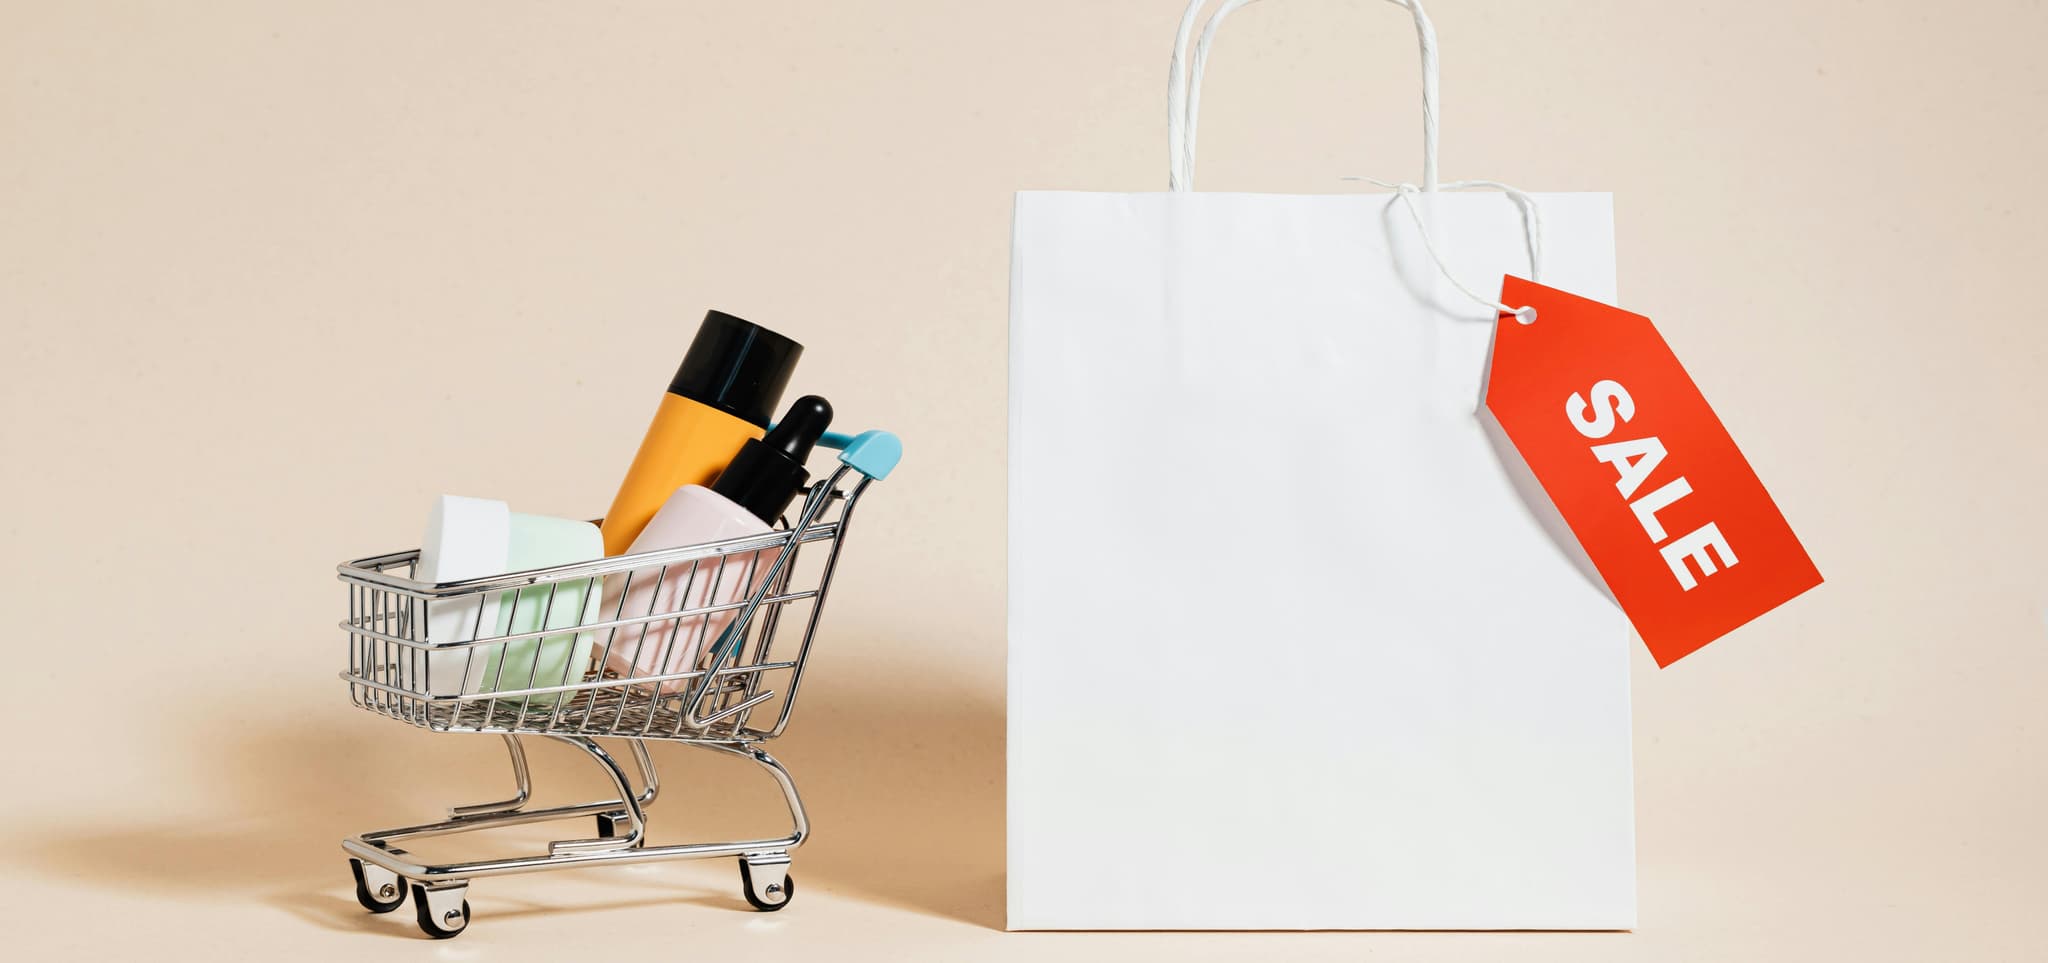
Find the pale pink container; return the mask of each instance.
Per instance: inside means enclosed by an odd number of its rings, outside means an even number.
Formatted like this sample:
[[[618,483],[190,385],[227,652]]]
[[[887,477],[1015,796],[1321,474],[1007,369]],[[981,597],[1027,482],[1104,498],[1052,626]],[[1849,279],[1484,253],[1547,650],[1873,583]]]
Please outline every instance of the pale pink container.
[[[608,581],[602,611],[605,620],[626,619],[737,602],[746,599],[778,556],[780,549],[766,550],[671,564],[664,575],[658,565],[633,571],[629,586],[623,576]],[[610,643],[604,665],[622,677],[680,673],[698,668],[700,652],[731,623],[739,608],[709,614],[666,619],[618,627]],[[771,532],[772,528],[746,509],[703,486],[689,485],[675,491],[631,544],[628,554],[688,546]],[[682,693],[692,680],[673,680],[662,684],[661,693]]]

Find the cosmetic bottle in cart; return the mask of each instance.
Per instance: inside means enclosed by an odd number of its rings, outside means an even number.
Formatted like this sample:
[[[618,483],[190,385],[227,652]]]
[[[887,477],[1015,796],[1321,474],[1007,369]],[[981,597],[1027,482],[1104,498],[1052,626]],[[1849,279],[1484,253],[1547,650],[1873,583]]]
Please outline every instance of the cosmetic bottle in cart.
[[[748,440],[710,487],[687,485],[675,490],[633,542],[628,555],[767,533],[809,479],[804,463],[831,421],[832,407],[820,396],[801,397],[764,438]],[[766,550],[633,570],[630,579],[614,578],[602,611],[622,619],[736,603],[754,592],[781,550]],[[690,672],[708,640],[718,639],[738,610],[728,610],[620,627],[610,644],[605,664],[623,677]],[[663,683],[660,692],[678,692],[688,687],[686,680]]]
[[[715,310],[708,312],[670,384],[601,525],[606,555],[625,553],[652,516],[681,485],[708,485],[748,441],[760,439],[804,348],[797,342],[733,315]]]

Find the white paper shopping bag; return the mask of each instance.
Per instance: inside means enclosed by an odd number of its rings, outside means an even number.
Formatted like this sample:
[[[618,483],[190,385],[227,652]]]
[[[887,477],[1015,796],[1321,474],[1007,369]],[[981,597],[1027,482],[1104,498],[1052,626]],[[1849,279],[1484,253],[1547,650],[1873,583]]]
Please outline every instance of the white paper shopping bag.
[[[1627,622],[1545,531],[1476,416],[1494,312],[1457,292],[1432,260],[1419,220],[1451,276],[1477,280],[1533,271],[1519,208],[1500,194],[1282,196],[1191,192],[1192,99],[1174,96],[1173,192],[1142,194],[1023,192],[1016,200],[1011,309],[1008,882],[1010,928],[1631,928],[1634,915]],[[1607,301],[1615,295],[1610,200],[1606,194],[1540,194],[1544,282]],[[1435,188],[1434,76],[1428,77],[1425,187]],[[1433,39],[1419,5],[1412,8],[1433,74]],[[1174,74],[1190,34],[1199,0],[1181,25]]]

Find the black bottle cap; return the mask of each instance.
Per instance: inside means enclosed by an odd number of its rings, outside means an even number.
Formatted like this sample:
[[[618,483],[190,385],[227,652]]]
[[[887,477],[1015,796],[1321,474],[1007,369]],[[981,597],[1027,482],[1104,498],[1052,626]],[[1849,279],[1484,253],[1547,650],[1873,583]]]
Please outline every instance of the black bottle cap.
[[[819,396],[805,396],[795,401],[787,413],[763,439],[750,439],[713,484],[711,490],[737,504],[772,526],[809,479],[805,462],[832,419],[831,405]]]
[[[801,343],[722,311],[712,310],[707,313],[667,391],[701,403],[766,428],[803,350]]]

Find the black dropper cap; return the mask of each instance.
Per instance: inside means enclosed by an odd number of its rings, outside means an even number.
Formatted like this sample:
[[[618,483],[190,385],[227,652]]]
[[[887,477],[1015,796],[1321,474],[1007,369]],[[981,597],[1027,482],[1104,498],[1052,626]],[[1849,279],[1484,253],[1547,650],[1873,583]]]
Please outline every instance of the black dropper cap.
[[[721,311],[712,310],[707,313],[669,387],[669,392],[701,403],[766,428],[803,350],[802,345],[773,331]]]
[[[779,423],[763,439],[750,439],[714,483],[711,490],[737,504],[772,526],[809,479],[805,462],[832,419],[831,405],[819,396],[805,396],[795,401]]]

